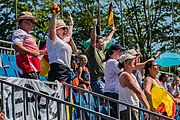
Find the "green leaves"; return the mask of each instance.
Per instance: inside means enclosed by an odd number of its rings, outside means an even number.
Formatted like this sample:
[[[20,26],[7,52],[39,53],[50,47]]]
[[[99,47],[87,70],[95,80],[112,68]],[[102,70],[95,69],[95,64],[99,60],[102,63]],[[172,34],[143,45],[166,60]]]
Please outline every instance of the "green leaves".
[[[145,0],[140,0],[131,2],[128,0],[115,0],[111,3],[113,3],[113,9],[115,24],[117,30],[113,37],[114,40],[119,41],[119,43],[123,45],[123,33],[124,37],[126,48],[137,48],[141,50],[143,55],[143,60],[147,59],[148,55],[155,50],[161,50],[165,51],[173,50],[174,44],[174,38],[176,44],[177,52],[180,47],[180,35],[179,33],[180,29],[179,25],[180,17],[179,13],[180,7],[179,3],[174,1],[172,5],[171,0],[157,0],[151,1],[149,6]],[[78,48],[82,49],[82,45],[84,41],[88,40],[92,31],[93,21],[94,18],[98,18],[98,5],[97,0],[65,0],[62,5],[63,7],[63,18],[68,25],[67,17],[70,13],[72,15],[74,20],[74,24],[73,39],[78,47]],[[51,15],[50,10],[52,7],[52,0],[39,0],[41,1],[33,0],[29,1],[25,0],[18,0],[17,7],[18,5],[18,13],[24,11],[28,11],[32,12],[34,16],[38,19],[38,23],[36,24],[34,29],[31,33],[39,40],[46,40],[48,33],[48,29],[50,22]],[[0,25],[0,39],[4,40],[11,41],[11,36],[14,29],[15,31],[15,0],[1,0],[0,5],[0,14],[1,18]],[[108,11],[111,0],[104,0],[100,1],[101,25],[101,30],[102,36],[107,36],[110,31],[112,26],[108,26],[107,22],[108,18]],[[158,48],[153,47],[157,44],[160,44]],[[172,22],[172,17],[173,15],[174,25]],[[121,7],[121,1],[122,1],[122,9]],[[148,14],[148,6],[149,8],[149,14]],[[123,13],[121,15],[121,8]],[[173,31],[173,24],[175,29]],[[151,34],[151,41],[150,38],[150,32]],[[150,29],[149,26],[149,21],[150,23]],[[57,17],[60,18],[60,15]]]

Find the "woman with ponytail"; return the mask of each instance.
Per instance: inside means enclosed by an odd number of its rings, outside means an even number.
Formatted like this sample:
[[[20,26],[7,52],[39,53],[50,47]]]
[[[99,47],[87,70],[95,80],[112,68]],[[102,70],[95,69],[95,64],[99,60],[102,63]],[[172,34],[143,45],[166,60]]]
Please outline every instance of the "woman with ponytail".
[[[118,61],[122,53],[125,49],[126,48],[124,48],[118,44],[114,44],[112,45],[111,45],[109,49],[106,53],[105,60],[104,58],[103,62],[106,62],[105,68],[104,70],[105,80],[104,95],[118,100],[119,94],[118,96],[119,92],[119,88],[118,84],[119,78],[120,73],[124,70],[122,69],[120,69],[116,66],[118,65]],[[111,116],[116,117],[117,113],[117,104],[113,102],[110,101],[110,104],[113,110],[114,111],[110,113],[112,113]]]

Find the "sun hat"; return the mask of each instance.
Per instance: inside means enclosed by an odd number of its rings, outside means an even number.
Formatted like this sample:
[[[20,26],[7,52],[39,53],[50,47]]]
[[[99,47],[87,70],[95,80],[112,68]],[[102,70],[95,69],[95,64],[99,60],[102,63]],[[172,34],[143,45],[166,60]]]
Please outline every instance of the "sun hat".
[[[178,66],[177,71],[180,71],[180,67],[179,68]]]
[[[119,49],[123,51],[125,51],[127,49],[123,47],[119,44],[112,44],[109,49],[111,50],[115,50]]]
[[[133,49],[131,49],[125,52],[128,53],[134,56],[140,55],[140,53],[139,53],[135,50]]]
[[[123,54],[122,54],[119,60],[120,63],[122,63],[127,60],[130,59],[130,60],[135,58],[137,56],[134,56],[126,52]]]
[[[29,20],[33,20],[33,22],[38,22],[38,20],[33,16],[31,12],[25,11],[23,12],[21,12],[16,20],[16,22],[19,22],[21,20],[28,19]]]
[[[68,29],[69,29],[69,28],[62,19],[60,19],[56,21],[56,30],[61,28],[65,28],[64,27]]]

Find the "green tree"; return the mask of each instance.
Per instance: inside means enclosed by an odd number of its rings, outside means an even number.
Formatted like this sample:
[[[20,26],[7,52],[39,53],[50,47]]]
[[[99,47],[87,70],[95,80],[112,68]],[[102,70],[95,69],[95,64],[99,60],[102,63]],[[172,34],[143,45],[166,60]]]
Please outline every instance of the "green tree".
[[[159,45],[158,50],[165,51],[174,51],[179,52],[180,44],[180,27],[179,6],[180,6],[178,1],[174,1],[172,5],[171,0],[152,0],[154,1],[147,0],[112,0],[114,14],[115,24],[117,31],[113,37],[113,39],[123,45],[123,32],[124,34],[124,39],[126,48],[136,48],[141,50],[143,60],[147,59],[151,54],[149,53],[153,53],[158,49],[153,46]],[[93,19],[98,17],[98,5],[97,0],[65,0],[62,4],[63,8],[62,10],[63,14],[63,18],[67,24],[67,18],[68,14],[72,14],[75,22],[73,34],[73,38],[78,47],[78,48],[82,49],[83,42],[90,38],[90,35],[92,31]],[[48,33],[48,29],[50,21],[51,14],[50,13],[51,5],[53,1],[49,0],[43,0],[37,1],[33,0],[29,1],[25,0],[18,0],[17,7],[18,5],[18,13],[24,11],[28,11],[32,12],[35,17],[39,20],[34,29],[31,33],[39,40],[46,40]],[[2,19],[0,22],[0,39],[4,40],[11,41],[11,36],[14,29],[15,31],[15,0],[11,0],[7,1],[5,0],[1,0],[0,5],[0,15]],[[107,25],[108,15],[108,10],[111,0],[100,0],[101,26],[101,32],[103,36],[107,36],[111,28],[112,27]],[[175,39],[176,44],[176,48],[174,50],[174,43],[173,39]],[[122,9],[122,15],[121,12],[121,7]],[[61,18],[60,14],[58,17]],[[172,20],[172,15],[173,17],[173,23]],[[150,2],[148,6],[148,1]],[[122,2],[122,7],[120,6]]]
[[[172,4],[169,0],[164,1],[156,0],[150,2],[148,6],[148,0],[134,0],[133,2],[130,0],[122,0],[122,4],[123,8],[122,9],[122,13],[125,37],[125,43],[128,48],[134,47],[140,49],[143,57],[143,60],[147,59],[151,52],[153,52],[158,48],[153,47],[158,44],[161,46],[157,49],[163,51],[161,52],[168,51],[174,51],[173,46],[174,48],[173,44],[172,31],[173,33],[172,21],[168,21],[171,19],[172,13]],[[178,2],[174,2],[174,25],[176,26],[174,29],[174,34],[177,45],[176,48],[179,48],[179,42],[180,38],[179,33],[179,25],[178,27],[179,21],[179,17],[177,13],[178,13],[179,4]],[[119,0],[115,0],[116,5],[118,6],[117,13],[117,14],[121,14],[120,1]],[[118,22],[120,22],[122,27],[122,23],[120,17]],[[122,33],[121,29],[120,28],[120,33]]]

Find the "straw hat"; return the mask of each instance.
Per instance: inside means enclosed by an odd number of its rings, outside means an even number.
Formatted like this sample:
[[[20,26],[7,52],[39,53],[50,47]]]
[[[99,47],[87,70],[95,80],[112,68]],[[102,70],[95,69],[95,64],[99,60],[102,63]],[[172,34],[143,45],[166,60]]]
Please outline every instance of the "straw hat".
[[[62,19],[58,20],[56,22],[56,30],[61,28],[65,28],[64,27],[68,29],[69,29],[68,25],[67,27],[65,23]]]
[[[38,22],[38,20],[33,16],[31,12],[23,11],[25,12],[21,12],[18,17],[16,21],[17,22],[21,20],[28,19],[29,20],[33,20],[33,22]]]

